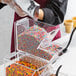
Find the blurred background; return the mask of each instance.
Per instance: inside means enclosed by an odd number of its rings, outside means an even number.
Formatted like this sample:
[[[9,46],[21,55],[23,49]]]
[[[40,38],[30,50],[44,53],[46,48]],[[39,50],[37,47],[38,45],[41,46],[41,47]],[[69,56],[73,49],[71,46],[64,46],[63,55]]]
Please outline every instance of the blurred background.
[[[0,10],[0,59],[1,59],[7,54],[10,52],[10,48],[11,44],[10,46],[11,40],[11,35],[13,23],[14,14],[14,10],[13,10],[8,6],[4,7],[4,8]],[[70,19],[74,16],[76,16],[76,8],[75,10],[76,4],[76,0],[68,0],[68,5],[67,12],[65,18],[66,19]],[[65,32],[64,26],[65,25],[61,24],[62,34],[63,35],[64,30]],[[72,46],[73,44],[75,47],[76,43],[75,45],[76,42],[75,37],[72,42]],[[75,36],[76,38],[76,35]]]

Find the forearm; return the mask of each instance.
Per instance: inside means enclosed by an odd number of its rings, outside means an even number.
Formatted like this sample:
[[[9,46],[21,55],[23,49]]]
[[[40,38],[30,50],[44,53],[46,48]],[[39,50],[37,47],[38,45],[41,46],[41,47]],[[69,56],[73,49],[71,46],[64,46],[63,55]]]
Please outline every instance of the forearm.
[[[40,16],[39,17],[38,20],[46,23],[53,24],[55,20],[55,16],[52,10],[47,8],[42,8],[41,11],[43,12],[43,14],[41,14],[41,12],[39,13]],[[42,15],[42,16],[41,16]]]
[[[66,11],[67,7],[68,0],[62,0],[60,3],[60,0],[49,0],[49,2],[46,7],[41,9],[39,13],[38,19],[44,22],[49,23],[55,25],[59,24],[63,22]]]

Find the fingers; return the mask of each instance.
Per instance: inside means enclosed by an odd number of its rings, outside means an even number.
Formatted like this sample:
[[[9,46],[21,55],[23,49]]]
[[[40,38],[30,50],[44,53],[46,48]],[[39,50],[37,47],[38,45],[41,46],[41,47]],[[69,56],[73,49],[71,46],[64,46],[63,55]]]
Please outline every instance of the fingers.
[[[9,6],[13,9],[14,9],[17,14],[21,17],[27,16],[27,13],[22,10],[16,3],[15,1],[11,1],[13,2],[9,3]]]
[[[12,2],[12,0],[1,0],[2,3],[8,4]]]
[[[14,0],[0,0],[1,4],[2,3],[8,4],[12,9],[14,9],[17,14],[21,17],[27,16],[27,13],[22,10],[16,3]]]
[[[15,2],[15,4],[14,8],[16,13],[21,17],[23,17],[27,15],[26,12],[24,12]]]
[[[1,2],[1,0],[0,0],[0,4]]]

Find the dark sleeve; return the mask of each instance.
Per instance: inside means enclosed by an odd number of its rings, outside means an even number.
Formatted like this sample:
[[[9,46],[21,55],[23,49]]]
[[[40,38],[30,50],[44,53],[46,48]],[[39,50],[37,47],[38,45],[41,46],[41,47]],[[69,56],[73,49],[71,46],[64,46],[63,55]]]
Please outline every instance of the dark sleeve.
[[[4,7],[5,5],[6,7],[6,4],[0,3],[0,9]]]
[[[44,15],[43,22],[45,22],[53,25],[57,25],[62,23],[64,19],[64,17],[66,12],[68,0],[49,0],[45,8],[42,8],[43,12],[44,10]]]

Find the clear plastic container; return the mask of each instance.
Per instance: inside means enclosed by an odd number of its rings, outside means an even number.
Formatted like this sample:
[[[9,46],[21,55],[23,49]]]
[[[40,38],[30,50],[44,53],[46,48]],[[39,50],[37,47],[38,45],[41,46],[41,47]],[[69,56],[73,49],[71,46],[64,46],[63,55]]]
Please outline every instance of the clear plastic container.
[[[29,54],[24,52],[16,52],[18,53],[14,52],[16,53],[12,53],[7,56],[2,60],[5,62],[6,62],[4,67],[5,69],[5,76],[40,76],[45,69],[48,64],[48,61],[46,61],[43,59],[39,57],[32,55]],[[3,76],[2,74],[1,76]]]
[[[0,76],[5,76],[5,65],[3,60],[0,60]]]
[[[41,22],[35,21],[31,19],[27,18],[23,18],[25,19],[18,20],[15,24],[16,27],[15,28],[14,32],[16,32],[15,37],[16,35],[16,41],[15,45],[17,52],[14,52],[11,56],[11,54],[5,57],[4,60],[6,63],[5,67],[6,69],[6,76],[50,76],[50,73],[47,74],[49,75],[46,75],[49,70],[53,71],[51,70],[54,70],[52,68],[52,64],[56,61],[59,56],[58,57],[59,50],[60,52],[62,48],[61,46],[57,44],[53,44],[52,45],[52,40],[56,35],[59,29],[54,30],[50,32],[48,32],[43,28],[42,27],[44,24],[44,27],[49,25],[50,24],[46,24]],[[51,48],[47,50],[46,48],[48,47],[51,46]],[[51,44],[49,44],[48,43],[48,42],[51,43]],[[47,44],[49,45],[46,46],[46,43]],[[47,68],[49,67],[52,69]]]
[[[48,61],[36,56],[23,52],[16,52],[18,53],[15,52],[13,53],[11,53],[8,55],[3,59],[3,63],[6,63],[2,66],[4,67],[1,74],[0,75],[3,76],[50,76],[54,73],[53,66],[52,68],[51,63],[50,65]],[[60,73],[59,73],[60,75],[62,74]],[[62,75],[65,76],[67,75]]]
[[[63,48],[59,46],[61,45],[57,46],[59,45],[54,45],[54,43],[52,48],[51,46],[51,49],[49,53],[49,50],[43,49],[44,48],[41,49],[39,45],[42,45],[42,41],[44,40],[48,40],[44,42],[43,45],[44,47],[44,43],[46,48],[46,44],[49,44],[47,42],[49,42],[50,43],[52,43],[53,38],[54,38],[59,30],[59,29],[54,30],[50,32],[48,32],[44,29],[46,28],[41,27],[44,26],[44,27],[49,25],[50,24],[46,24],[41,22],[35,21],[31,19],[27,18],[25,18],[20,20],[19,20],[15,23],[16,27],[15,26],[16,32],[16,45],[17,43],[16,47],[18,51],[23,51],[28,53],[39,57],[49,61],[53,58],[52,57],[58,53],[57,51],[61,50]],[[51,52],[52,49],[53,48],[53,52],[52,50]]]

